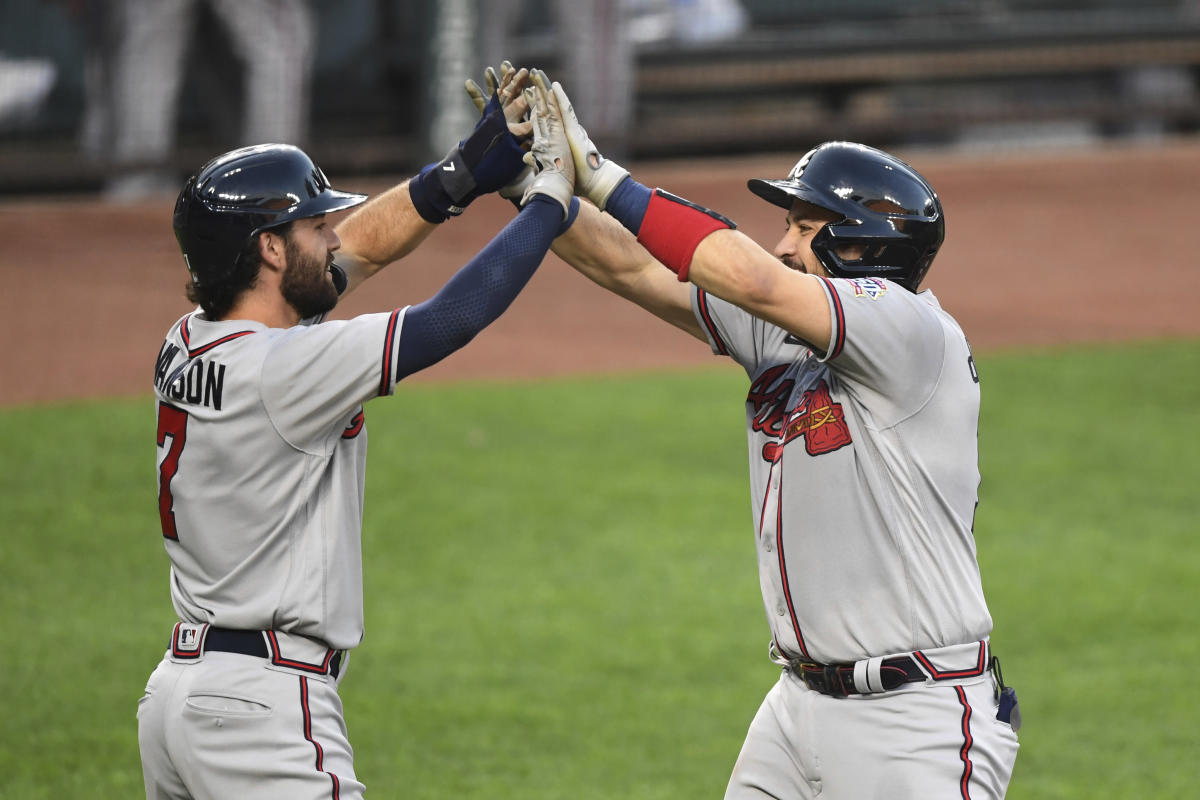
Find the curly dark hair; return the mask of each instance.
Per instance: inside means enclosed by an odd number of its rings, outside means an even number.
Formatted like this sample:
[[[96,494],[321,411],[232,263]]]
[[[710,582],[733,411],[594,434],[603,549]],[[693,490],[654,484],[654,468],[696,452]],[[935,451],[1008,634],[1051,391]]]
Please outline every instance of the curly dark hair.
[[[219,282],[201,285],[189,281],[185,287],[187,299],[201,307],[206,317],[211,320],[223,320],[242,294],[255,286],[262,264],[257,234],[248,240],[236,260],[234,271]],[[270,230],[287,240],[293,223],[289,222]]]

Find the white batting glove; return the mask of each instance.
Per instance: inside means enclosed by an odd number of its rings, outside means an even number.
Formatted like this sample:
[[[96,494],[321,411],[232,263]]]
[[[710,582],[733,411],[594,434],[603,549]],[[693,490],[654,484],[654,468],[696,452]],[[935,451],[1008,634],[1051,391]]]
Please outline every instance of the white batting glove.
[[[535,194],[542,194],[552,198],[563,207],[564,219],[568,216],[571,202],[574,192],[575,168],[570,145],[565,134],[563,116],[557,100],[553,94],[546,89],[544,81],[535,81],[535,85],[525,89],[525,98],[529,105],[533,136],[531,151],[524,156],[525,163],[534,170],[532,179],[522,195],[522,208]]]
[[[609,197],[624,178],[630,174],[628,170],[602,156],[577,118],[571,102],[559,82],[544,88],[555,97],[562,112],[566,135],[574,161],[576,193],[592,202],[598,209],[603,210]],[[536,70],[533,75],[535,85],[546,80],[545,73]]]

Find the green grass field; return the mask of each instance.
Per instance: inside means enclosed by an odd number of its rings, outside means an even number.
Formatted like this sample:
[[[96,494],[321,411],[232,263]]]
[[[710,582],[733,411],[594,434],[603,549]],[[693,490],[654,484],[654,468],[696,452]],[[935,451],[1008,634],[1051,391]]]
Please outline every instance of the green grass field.
[[[720,797],[746,727],[777,672],[766,660],[767,633],[755,574],[743,431],[744,376],[732,367],[710,371],[505,384],[414,385],[368,407],[371,447],[365,531],[367,640],[353,656],[342,691],[359,774],[375,797],[669,798]],[[976,527],[980,558],[1006,676],[1019,690],[1025,722],[1011,798],[1173,798],[1193,795],[1200,778],[1200,718],[1189,689],[1200,652],[1193,616],[1200,605],[1200,447],[1200,341],[980,356],[984,401],[981,445],[984,478]],[[0,411],[0,547],[0,659],[17,705],[0,722],[0,798],[133,798],[142,792],[133,711],[174,619],[167,592],[167,565],[156,520],[152,402],[142,399]]]

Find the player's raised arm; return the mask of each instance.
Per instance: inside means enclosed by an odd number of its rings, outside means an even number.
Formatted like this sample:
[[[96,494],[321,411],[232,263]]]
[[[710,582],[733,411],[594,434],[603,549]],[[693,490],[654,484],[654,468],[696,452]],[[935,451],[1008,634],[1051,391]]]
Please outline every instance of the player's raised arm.
[[[601,155],[580,123],[561,84],[551,86],[563,111],[576,168],[576,192],[613,217],[637,239],[633,245],[650,256],[660,275],[652,278],[647,263],[636,264],[628,245],[624,250],[605,246],[612,238],[598,235],[602,228],[582,215],[569,238],[576,246],[562,253],[557,243],[554,251],[589,277],[671,321],[681,300],[691,316],[688,294],[670,289],[672,282],[685,287],[687,281],[815,344],[829,341],[831,322],[827,296],[816,277],[793,270],[733,227],[733,223],[719,215],[661,190],[651,190],[632,179],[627,171]],[[679,325],[698,337],[704,338],[693,316],[691,326]]]
[[[690,308],[689,289],[674,280],[634,237],[613,219],[600,213],[598,209],[584,204],[579,209],[577,217],[566,232],[554,241],[553,252],[584,275],[603,287],[642,306],[656,315],[702,340],[704,336]],[[517,70],[505,60],[499,75],[490,67],[485,71],[486,91],[471,80],[466,81],[467,92],[478,109],[484,114],[488,103],[500,102],[506,109],[510,107],[506,87],[523,82],[532,73],[533,82],[543,91],[553,94],[551,83],[542,71]],[[605,169],[593,169],[576,157],[575,173],[579,176],[582,163],[590,184],[608,181],[608,192],[628,173],[611,162]],[[500,195],[518,203],[533,175],[528,168],[499,190]],[[586,135],[568,107],[561,108],[568,141]],[[576,194],[587,196],[578,186]],[[562,105],[563,94],[557,101]]]
[[[526,89],[527,102],[531,105],[532,149],[523,159],[533,173],[519,203],[522,211],[488,245],[457,273],[433,297],[406,310],[396,363],[397,378],[430,366],[461,347],[504,312],[542,262],[553,240],[571,226],[580,204],[573,196],[574,167],[555,97],[540,87]]]
[[[556,239],[552,248],[556,255],[597,284],[637,304],[664,320],[703,341],[704,335],[691,309],[689,289],[686,284],[681,284],[614,219],[588,204],[581,204],[577,220],[565,234]]]
[[[506,63],[505,80],[492,83],[495,74],[489,70],[490,97],[479,104],[481,115],[472,133],[453,148],[442,161],[427,165],[416,176],[372,199],[341,222],[336,229],[342,244],[336,263],[345,273],[347,284],[344,294],[387,265],[405,256],[414,249],[442,222],[461,213],[478,196],[498,190],[529,170],[523,160],[531,123],[522,121],[530,106],[522,91],[528,74],[526,70],[516,70]]]

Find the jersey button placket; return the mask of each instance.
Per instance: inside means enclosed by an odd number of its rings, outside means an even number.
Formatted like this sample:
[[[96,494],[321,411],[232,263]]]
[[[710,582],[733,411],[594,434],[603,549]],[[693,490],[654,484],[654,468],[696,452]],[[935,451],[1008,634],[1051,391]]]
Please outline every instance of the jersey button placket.
[[[779,480],[778,473],[779,461],[771,465],[767,491],[777,504],[781,502],[781,498],[779,494]],[[769,553],[773,552],[775,539],[779,535],[779,531],[773,525],[768,528],[764,525],[763,545],[765,552]]]

